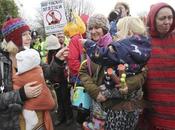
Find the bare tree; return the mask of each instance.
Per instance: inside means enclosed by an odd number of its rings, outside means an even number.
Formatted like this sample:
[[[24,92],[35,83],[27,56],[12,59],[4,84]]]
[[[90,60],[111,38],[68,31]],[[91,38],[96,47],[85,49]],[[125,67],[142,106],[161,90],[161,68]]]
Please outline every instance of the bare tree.
[[[44,38],[45,38],[45,34],[44,25],[43,17],[41,9],[38,9],[37,12],[38,12],[36,16],[37,19],[35,21],[35,25],[36,25],[35,29],[38,33],[39,34]]]
[[[88,15],[92,14],[94,10],[94,6],[92,5],[91,1],[87,0],[65,0],[64,3],[66,16],[68,20],[69,20],[71,12],[72,11],[78,13],[78,15],[84,14]]]

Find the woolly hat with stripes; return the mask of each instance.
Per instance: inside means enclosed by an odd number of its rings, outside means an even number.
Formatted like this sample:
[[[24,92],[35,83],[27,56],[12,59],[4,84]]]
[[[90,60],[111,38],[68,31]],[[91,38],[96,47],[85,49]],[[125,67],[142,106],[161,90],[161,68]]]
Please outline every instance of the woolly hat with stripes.
[[[15,45],[19,46],[18,47],[22,46],[22,33],[26,31],[29,31],[30,30],[29,26],[25,23],[25,21],[20,18],[13,18],[11,19],[10,19],[3,24],[2,29],[2,33],[4,37],[7,42],[11,41],[15,43]]]

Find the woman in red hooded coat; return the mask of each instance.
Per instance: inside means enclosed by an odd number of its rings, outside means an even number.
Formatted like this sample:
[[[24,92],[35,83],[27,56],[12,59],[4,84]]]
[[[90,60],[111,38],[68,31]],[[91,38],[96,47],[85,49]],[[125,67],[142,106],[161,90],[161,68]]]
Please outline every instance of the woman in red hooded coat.
[[[169,5],[165,3],[158,3],[151,6],[148,16],[148,21],[149,33],[151,37],[152,51],[151,58],[148,63],[148,77],[147,82],[145,86],[145,98],[148,102],[150,107],[145,109],[144,119],[147,119],[147,123],[145,124],[146,128],[144,129],[149,130],[175,130],[175,93],[174,95],[175,89],[175,68],[174,70],[175,64],[175,34],[173,31],[175,27],[175,12],[173,8]]]

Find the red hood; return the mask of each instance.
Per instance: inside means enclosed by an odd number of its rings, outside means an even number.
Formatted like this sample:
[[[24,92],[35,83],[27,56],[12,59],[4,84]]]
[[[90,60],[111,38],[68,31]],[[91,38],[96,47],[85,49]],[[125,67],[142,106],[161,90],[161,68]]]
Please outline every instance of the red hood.
[[[155,18],[159,10],[164,7],[169,7],[173,12],[174,17],[175,17],[175,13],[173,8],[169,5],[165,3],[157,3],[159,4],[152,5],[149,12],[148,17],[148,21],[149,31],[150,35],[155,37],[159,35],[158,31],[156,29],[155,22]],[[168,33],[168,34],[174,30],[175,26],[175,20],[174,18],[173,23]]]

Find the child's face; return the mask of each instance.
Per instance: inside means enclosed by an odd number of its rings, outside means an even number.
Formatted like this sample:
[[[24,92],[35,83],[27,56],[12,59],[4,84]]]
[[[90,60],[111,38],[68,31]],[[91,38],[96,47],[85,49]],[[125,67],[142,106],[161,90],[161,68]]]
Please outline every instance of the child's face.
[[[26,31],[22,33],[22,42],[24,47],[30,48],[31,40],[32,40],[31,36],[31,32],[30,31]]]
[[[103,29],[101,28],[94,27],[90,29],[89,30],[91,37],[91,38],[93,41],[97,41],[100,40],[101,37],[104,36]]]

